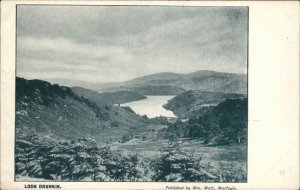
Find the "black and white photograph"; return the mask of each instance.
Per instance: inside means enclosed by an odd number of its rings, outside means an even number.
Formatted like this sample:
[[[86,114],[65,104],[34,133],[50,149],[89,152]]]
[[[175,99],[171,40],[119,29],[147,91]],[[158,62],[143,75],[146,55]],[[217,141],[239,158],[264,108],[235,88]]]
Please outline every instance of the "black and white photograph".
[[[248,179],[248,54],[249,10],[247,6],[162,6],[138,5],[134,6],[90,5],[24,5],[20,4],[16,6],[15,115],[14,176],[16,182],[187,182],[216,183],[246,183]]]

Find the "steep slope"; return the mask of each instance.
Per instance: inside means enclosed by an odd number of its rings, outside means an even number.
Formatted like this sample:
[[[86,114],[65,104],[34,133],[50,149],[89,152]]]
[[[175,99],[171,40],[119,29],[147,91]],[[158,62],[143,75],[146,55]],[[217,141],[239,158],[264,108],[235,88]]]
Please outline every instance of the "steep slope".
[[[79,96],[67,87],[62,87],[55,84],[53,85],[47,82],[39,80],[27,80],[20,78],[16,78],[16,131],[17,135],[24,133],[30,133],[30,131],[34,131],[42,135],[57,139],[74,138],[93,138],[100,142],[104,142],[110,139],[116,140],[121,138],[125,134],[133,132],[133,127],[136,131],[136,128],[141,129],[145,124],[142,118],[130,112],[125,109],[107,104],[103,104],[99,102],[95,103],[87,98]]]
[[[93,101],[98,104],[111,104],[109,105],[116,104],[121,104],[129,102],[136,101],[144,99],[146,99],[146,97],[142,95],[135,92],[129,91],[128,90],[112,92],[99,93],[95,91],[87,89],[85,89],[81,87],[73,87],[72,89],[75,93],[88,99]]]
[[[192,116],[193,115],[198,114],[197,111],[208,106],[214,106],[222,102],[226,99],[231,98],[241,98],[245,97],[244,95],[240,94],[230,93],[218,92],[214,92],[194,90],[194,91],[190,90],[180,94],[169,100],[167,104],[164,105],[165,108],[170,110],[172,111],[178,116],[183,118],[188,117],[188,118]]]
[[[203,70],[195,72],[186,74],[168,73],[158,73],[141,77],[128,81],[121,83],[99,84],[96,90],[103,91],[114,91],[122,89],[130,89],[141,88],[149,86],[160,86],[160,89],[170,86],[186,90],[197,90],[218,92],[237,93],[247,94],[247,76],[244,74],[227,73],[211,71]],[[171,93],[166,90],[165,94],[168,95]],[[147,92],[142,94],[148,95]],[[153,94],[153,91],[149,92]]]

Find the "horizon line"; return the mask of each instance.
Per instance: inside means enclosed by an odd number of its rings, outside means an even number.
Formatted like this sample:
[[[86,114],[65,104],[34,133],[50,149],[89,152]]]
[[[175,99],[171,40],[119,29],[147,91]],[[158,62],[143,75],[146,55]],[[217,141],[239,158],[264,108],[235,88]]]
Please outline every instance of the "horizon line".
[[[174,74],[182,75],[194,73],[202,71],[214,72],[219,73],[237,74],[243,75],[247,75],[249,73],[236,72],[232,72],[220,71],[204,69],[205,70],[198,70],[191,72],[178,73],[174,72],[167,72],[169,71],[162,72],[158,72],[152,73],[145,75],[129,79],[121,81],[107,82],[103,82],[87,81],[67,79],[60,78],[52,79],[46,79],[34,78],[30,78],[23,76],[18,76],[18,74],[16,74],[16,77],[23,78],[29,80],[41,80],[46,81],[52,84],[61,84],[57,82],[50,82],[53,81],[58,80],[63,81],[63,80],[67,81],[71,81],[83,83],[96,84],[104,84],[119,83],[126,82],[140,78],[149,76],[157,74],[167,73]],[[62,83],[61,85],[63,85]]]

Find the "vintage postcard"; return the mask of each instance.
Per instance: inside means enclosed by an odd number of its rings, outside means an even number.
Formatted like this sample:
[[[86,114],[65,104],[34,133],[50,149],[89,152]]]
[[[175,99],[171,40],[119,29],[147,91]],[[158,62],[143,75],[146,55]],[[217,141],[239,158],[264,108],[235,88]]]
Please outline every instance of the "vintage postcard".
[[[299,189],[299,132],[299,116],[299,63],[299,26],[299,9],[293,9],[299,2],[274,3],[226,2],[88,2],[6,1],[2,4],[1,63],[1,189],[113,189],[220,190],[247,189]],[[272,18],[272,14],[279,13],[278,19]],[[271,8],[269,13],[263,6]],[[270,48],[264,49],[266,42]],[[285,23],[285,27],[277,26]]]

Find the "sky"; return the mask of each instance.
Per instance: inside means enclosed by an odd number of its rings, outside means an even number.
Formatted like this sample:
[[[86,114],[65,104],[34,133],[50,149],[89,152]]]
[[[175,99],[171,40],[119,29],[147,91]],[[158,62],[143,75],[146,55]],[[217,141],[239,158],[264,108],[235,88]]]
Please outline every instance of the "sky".
[[[40,79],[60,83],[71,81],[98,83],[119,82],[150,74],[161,72],[188,73],[203,70],[210,70],[235,73],[247,73],[248,8],[244,7],[192,7],[160,6],[46,6],[18,5],[17,10],[17,76],[29,79]]]

